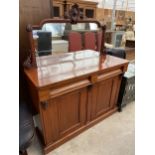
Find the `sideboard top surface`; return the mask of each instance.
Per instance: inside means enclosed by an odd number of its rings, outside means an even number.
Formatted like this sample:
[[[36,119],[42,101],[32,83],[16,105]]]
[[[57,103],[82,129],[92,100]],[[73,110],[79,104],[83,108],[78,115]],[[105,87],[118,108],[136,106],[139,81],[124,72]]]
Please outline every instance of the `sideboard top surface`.
[[[99,52],[98,52],[91,50],[81,50],[83,51],[72,52],[63,54],[47,56],[38,57],[36,58],[37,66],[39,67],[35,68],[25,69],[25,73],[26,75],[29,79],[35,86],[35,87],[39,88],[43,87],[64,81],[68,80],[73,79],[91,74],[96,73],[107,71],[111,69],[119,66],[123,66],[129,62],[127,60],[108,55],[104,55],[100,56]]]

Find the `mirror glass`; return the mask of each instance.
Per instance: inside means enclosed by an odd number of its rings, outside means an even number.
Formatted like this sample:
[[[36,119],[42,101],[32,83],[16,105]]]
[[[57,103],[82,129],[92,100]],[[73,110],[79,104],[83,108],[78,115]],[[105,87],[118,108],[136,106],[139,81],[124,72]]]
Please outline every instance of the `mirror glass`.
[[[78,32],[76,33],[80,34],[81,40],[81,45],[80,50],[85,49],[84,46],[84,34],[87,32],[94,32],[96,38],[96,33],[101,30],[99,29],[97,24],[95,23],[79,23],[75,24],[65,23],[47,23],[42,26],[42,29],[38,30],[33,30],[32,33],[33,37],[33,41],[35,48],[36,56],[55,55],[63,53],[72,52],[73,49],[69,48],[73,45],[70,44],[75,44],[76,47],[79,42],[80,41],[76,41],[76,36],[70,39],[70,34],[73,32]],[[75,48],[77,48],[78,51],[78,47]]]

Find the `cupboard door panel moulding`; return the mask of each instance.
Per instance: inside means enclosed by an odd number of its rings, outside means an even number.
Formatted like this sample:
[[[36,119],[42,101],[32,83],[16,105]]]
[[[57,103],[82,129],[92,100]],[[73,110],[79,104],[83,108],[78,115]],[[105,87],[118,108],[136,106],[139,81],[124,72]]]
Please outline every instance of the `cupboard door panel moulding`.
[[[110,79],[99,83],[97,87],[97,100],[96,107],[95,111],[97,117],[98,116],[102,114],[108,110],[110,109],[110,99],[112,87],[112,79]]]
[[[45,110],[45,108],[41,107],[40,111],[42,111],[42,115],[44,124],[45,136],[44,134],[46,146],[47,145],[65,136],[73,131],[74,131],[84,125],[84,124],[86,120],[86,106],[87,100],[86,102],[87,93],[86,88],[76,91],[72,92],[71,92],[61,96],[48,100],[48,105]]]
[[[116,77],[102,81],[97,84],[93,87],[90,95],[92,96],[91,99],[92,99],[91,102],[91,119],[93,119],[100,116],[101,115],[105,113],[109,110],[117,106],[116,104],[117,102],[118,90],[120,86],[120,84],[121,78],[116,76]]]

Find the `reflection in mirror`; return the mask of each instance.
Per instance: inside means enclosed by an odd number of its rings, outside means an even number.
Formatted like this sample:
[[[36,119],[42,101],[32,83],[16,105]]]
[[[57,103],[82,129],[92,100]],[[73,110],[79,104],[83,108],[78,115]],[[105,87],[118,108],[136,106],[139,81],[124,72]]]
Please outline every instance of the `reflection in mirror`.
[[[47,23],[42,26],[42,29],[38,30],[34,30],[32,31],[34,43],[36,54],[36,56],[54,55],[64,53],[77,51],[87,49],[98,50],[97,45],[98,37],[97,35],[100,30],[97,24],[95,23],[79,23],[75,24],[65,23]]]

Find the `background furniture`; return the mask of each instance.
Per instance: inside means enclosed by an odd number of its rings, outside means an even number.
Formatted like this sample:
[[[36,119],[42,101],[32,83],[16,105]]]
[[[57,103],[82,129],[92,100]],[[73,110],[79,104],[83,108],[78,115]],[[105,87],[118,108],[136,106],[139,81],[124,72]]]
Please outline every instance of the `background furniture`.
[[[125,48],[126,47],[135,48],[135,40],[126,40]]]
[[[127,48],[128,46],[131,47],[131,45],[130,44],[133,42],[134,43],[135,40],[135,34],[134,34],[134,31],[131,30],[127,30],[123,35],[122,37],[121,44],[122,47],[126,47],[127,44]],[[125,42],[128,40],[128,43]],[[131,43],[130,43],[130,40],[131,40]],[[130,43],[130,44],[129,44]],[[130,46],[129,45],[130,45]]]
[[[27,153],[26,149],[28,148],[32,141],[34,137],[35,133],[35,129],[33,120],[32,115],[29,109],[28,108],[27,103],[26,103],[22,101],[21,103],[20,101],[19,108],[19,149],[20,155],[27,155]]]
[[[129,47],[125,47],[126,57],[126,59],[131,61],[135,60],[135,48]]]
[[[125,32],[121,31],[106,31],[105,36],[105,47],[109,49],[107,50],[110,50],[111,53],[111,50],[110,49],[118,50],[119,49],[125,50],[126,58],[128,60],[134,60],[135,58],[135,41],[133,40],[125,40],[125,41],[122,45],[122,39],[124,38],[122,38]],[[123,44],[123,48],[122,46]]]
[[[120,47],[121,45],[122,38],[124,33],[126,32],[124,31],[115,31],[107,30],[105,34],[105,42],[113,45],[113,47]]]
[[[122,107],[129,103],[130,102],[134,101],[135,99],[135,66],[134,61],[131,61],[128,66],[127,72],[124,74],[122,80],[119,94],[118,103],[119,111],[122,111]],[[126,53],[125,49],[117,48],[113,48],[115,49],[106,49],[106,53],[110,55],[111,55],[125,59],[126,57]]]
[[[123,31],[114,31],[112,34],[112,43],[114,46],[115,47],[120,47],[121,45],[122,38],[124,33],[126,32]]]
[[[121,48],[107,48],[106,50],[106,54],[114,56],[125,59],[126,58],[126,54],[125,49]]]
[[[80,12],[82,13],[85,18],[96,18],[96,13],[97,5],[98,3],[90,1],[76,0],[67,0],[66,7],[66,12],[69,12],[70,8],[71,10],[72,4],[73,6],[76,2],[78,4],[80,8]],[[64,0],[53,0],[53,17],[60,17],[60,18],[64,17],[65,14],[64,9]]]
[[[128,66],[127,72],[124,75],[122,79],[120,90],[118,101],[119,109],[119,111],[122,111],[122,107],[131,102],[135,100],[135,65],[134,61],[132,62],[130,62]]]
[[[38,39],[38,50],[37,48],[38,52],[39,57],[40,56],[52,54],[52,50],[51,37],[51,32],[37,32],[38,37],[37,41]]]

